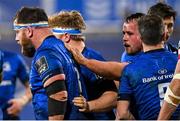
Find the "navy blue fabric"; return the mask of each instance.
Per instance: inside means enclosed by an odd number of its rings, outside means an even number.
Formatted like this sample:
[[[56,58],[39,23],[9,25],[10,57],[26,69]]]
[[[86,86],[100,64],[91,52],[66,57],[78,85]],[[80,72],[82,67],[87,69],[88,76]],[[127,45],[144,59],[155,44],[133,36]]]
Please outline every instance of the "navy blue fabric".
[[[78,82],[77,71],[74,69],[77,68],[77,67],[73,60],[71,60],[71,56],[70,54],[65,47],[62,41],[57,39],[53,36],[49,36],[51,37],[46,38],[41,45],[37,50],[33,59],[31,67],[30,80],[31,87],[33,95],[33,102],[35,114],[35,118],[41,120],[47,120],[48,118],[48,101],[46,93],[44,88],[43,87],[43,83],[50,77],[54,76],[58,74],[64,74],[66,78],[65,82],[67,91],[68,93],[67,107],[65,117],[65,119],[75,119],[73,120],[80,119],[86,119],[85,115],[79,112],[77,107],[73,105],[72,100],[76,97],[80,95],[79,87]],[[86,92],[84,88],[84,86],[82,86],[82,94],[86,99]],[[83,82],[80,83],[83,85]]]
[[[119,93],[122,97],[120,95],[120,100],[127,100],[127,97],[133,97],[135,100],[135,104],[137,108],[137,111],[139,115],[139,119],[153,119],[153,120],[157,119],[163,99],[164,99],[164,94],[167,88],[167,87],[172,79],[176,65],[177,61],[177,56],[166,50],[162,49],[158,50],[156,50],[147,52],[143,54],[133,62],[126,66],[123,72],[121,79],[120,78],[121,82]],[[176,112],[172,117],[172,119],[176,119],[179,115],[179,107]]]
[[[80,66],[80,71],[83,76],[85,80],[85,84],[87,92],[88,97],[87,99],[88,101],[93,100],[98,98],[106,91],[113,91],[117,92],[117,89],[115,85],[113,80],[107,80],[103,78],[98,75],[97,75],[90,70],[84,66]],[[115,114],[114,116],[113,110],[111,110],[106,112],[90,113],[92,114],[88,116],[89,121],[90,120],[111,120],[115,119]],[[100,54],[100,53],[90,48],[85,47],[82,53],[86,58],[99,60],[101,61],[105,61],[105,60]]]

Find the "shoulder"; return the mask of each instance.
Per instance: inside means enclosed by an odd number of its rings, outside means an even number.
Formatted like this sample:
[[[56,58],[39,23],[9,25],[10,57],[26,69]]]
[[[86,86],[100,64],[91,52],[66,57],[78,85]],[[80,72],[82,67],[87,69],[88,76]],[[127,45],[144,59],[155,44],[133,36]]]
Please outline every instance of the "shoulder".
[[[165,46],[166,49],[171,52],[175,54],[178,54],[178,48],[174,45],[168,42],[167,42]]]
[[[56,53],[55,49],[51,48],[42,48],[38,50],[35,54],[33,59],[34,61],[35,62],[40,59],[42,58],[49,59],[47,58],[51,59],[52,56],[56,56],[57,55],[57,51]]]
[[[57,50],[57,47],[64,47],[64,43],[60,40],[58,39],[54,36],[50,36],[45,39],[37,50],[38,51],[46,49],[54,50],[56,48]]]
[[[135,68],[137,63],[132,62],[130,63],[126,66],[124,67],[123,71],[123,75],[126,74],[124,75],[129,75],[130,74],[135,72],[133,72]]]
[[[177,60],[178,58],[177,54],[173,53],[170,51],[166,50],[163,55],[164,56],[168,58],[173,58],[171,59]]]
[[[128,72],[133,73],[133,72],[138,70],[139,68],[143,68],[144,66],[142,65],[146,65],[147,60],[145,55],[143,54],[139,54],[141,55],[137,55],[139,56],[135,59],[128,62],[130,63],[126,66],[125,66],[124,70]]]

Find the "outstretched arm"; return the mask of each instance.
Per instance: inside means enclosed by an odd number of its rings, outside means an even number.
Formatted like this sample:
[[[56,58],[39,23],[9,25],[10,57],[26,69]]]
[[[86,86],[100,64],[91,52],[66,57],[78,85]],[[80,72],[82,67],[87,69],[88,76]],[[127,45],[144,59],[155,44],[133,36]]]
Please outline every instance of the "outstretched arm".
[[[94,59],[89,59],[84,57],[79,50],[68,45],[66,45],[66,46],[71,53],[72,53],[75,60],[80,64],[85,66],[91,70],[95,73],[108,79],[119,80],[119,79],[121,75],[122,71],[124,68],[128,63],[122,63],[110,61],[108,62],[99,61]]]
[[[109,62],[111,61],[107,62],[105,62],[92,59],[84,59],[84,61],[83,65],[85,66],[97,74],[104,77],[108,79],[119,80],[119,79],[121,75],[122,71],[127,64],[128,63],[111,62],[113,61]]]

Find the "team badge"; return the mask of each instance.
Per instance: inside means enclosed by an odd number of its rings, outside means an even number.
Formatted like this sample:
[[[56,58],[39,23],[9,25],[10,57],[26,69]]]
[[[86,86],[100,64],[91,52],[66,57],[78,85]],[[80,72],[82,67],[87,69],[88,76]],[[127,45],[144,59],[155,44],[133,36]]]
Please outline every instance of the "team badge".
[[[160,74],[164,74],[167,73],[167,70],[165,69],[162,69],[158,70],[159,75]]]
[[[48,71],[48,64],[45,56],[43,56],[37,60],[35,64],[37,70],[39,74],[41,74],[45,72],[47,69]]]

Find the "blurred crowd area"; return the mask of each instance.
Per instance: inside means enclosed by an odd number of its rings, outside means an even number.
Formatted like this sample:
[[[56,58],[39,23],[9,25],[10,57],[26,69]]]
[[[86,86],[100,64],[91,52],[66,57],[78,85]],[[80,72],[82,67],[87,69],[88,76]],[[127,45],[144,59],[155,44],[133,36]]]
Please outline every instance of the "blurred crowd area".
[[[169,4],[180,14],[180,0],[14,0],[16,1],[10,0],[0,0],[0,41],[0,48],[14,51],[20,53],[19,45],[16,44],[14,31],[12,29],[12,24],[13,18],[17,10],[23,6],[34,6],[44,8],[46,12],[50,15],[57,13],[61,10],[72,10],[74,9],[80,11],[85,19],[86,20],[87,28],[84,32],[86,35],[86,41],[87,45],[95,49],[100,51],[104,57],[108,60],[114,60],[118,61],[124,48],[123,47],[121,42],[122,38],[122,34],[121,29],[125,17],[131,13],[140,12],[146,13],[149,7],[158,2],[165,2]],[[179,33],[180,31],[180,16],[178,13],[175,25],[174,33],[171,39],[173,44],[177,44],[180,37]],[[27,60],[30,65],[29,58]]]
[[[12,51],[20,53],[20,46],[16,43],[15,38],[15,33],[13,30],[13,18],[17,10],[24,6],[31,6],[40,7],[44,9],[50,15],[57,13],[61,10],[76,10],[80,11],[85,19],[87,25],[87,29],[83,32],[86,36],[86,44],[90,47],[100,51],[103,56],[108,60],[112,60],[119,61],[121,55],[124,50],[121,40],[122,40],[122,33],[121,31],[124,18],[130,14],[137,12],[141,12],[146,13],[149,7],[153,5],[157,2],[165,2],[171,5],[177,11],[177,15],[174,32],[171,38],[171,42],[176,45],[180,39],[180,24],[180,0],[0,0],[0,48],[3,49]],[[33,119],[33,114],[31,105],[30,103],[23,111],[21,115],[23,119]],[[24,57],[30,66],[31,59]],[[17,88],[18,92],[21,92],[21,88]]]

